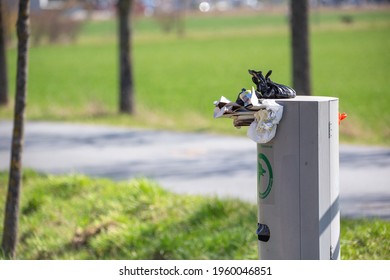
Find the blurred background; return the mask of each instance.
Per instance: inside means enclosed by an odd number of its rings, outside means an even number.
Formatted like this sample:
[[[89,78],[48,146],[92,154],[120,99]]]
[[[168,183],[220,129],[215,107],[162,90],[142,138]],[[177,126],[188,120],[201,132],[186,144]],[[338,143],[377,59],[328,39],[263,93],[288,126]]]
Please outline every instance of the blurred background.
[[[181,0],[135,0],[131,14],[132,38],[132,64],[134,76],[136,114],[130,115],[118,114],[118,41],[116,0],[31,0],[31,41],[28,90],[28,119],[77,121],[195,131],[208,131],[241,135],[245,132],[232,129],[230,121],[213,121],[213,101],[223,95],[233,101],[242,88],[249,88],[253,85],[246,69],[273,70],[272,81],[292,86],[288,1],[276,0]],[[386,145],[390,145],[390,95],[389,91],[390,39],[390,0],[318,0],[310,2],[310,48],[312,87],[312,95],[340,97],[340,111],[348,113],[348,118],[341,127],[341,141],[347,142]],[[7,50],[10,95],[14,95],[16,54],[15,24],[17,11],[15,1],[5,1],[3,6],[7,38]],[[13,105],[0,109],[0,118],[11,119]]]

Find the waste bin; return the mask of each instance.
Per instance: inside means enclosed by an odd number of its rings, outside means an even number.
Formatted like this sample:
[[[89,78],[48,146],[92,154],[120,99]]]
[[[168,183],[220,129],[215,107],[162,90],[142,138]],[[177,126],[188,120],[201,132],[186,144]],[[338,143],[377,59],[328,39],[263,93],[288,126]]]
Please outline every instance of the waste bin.
[[[338,98],[330,97],[298,96],[291,99],[277,99],[277,103],[283,106],[283,117],[278,126],[275,138],[266,144],[257,144],[257,163],[258,235],[259,259],[340,259],[339,170],[338,102]]]

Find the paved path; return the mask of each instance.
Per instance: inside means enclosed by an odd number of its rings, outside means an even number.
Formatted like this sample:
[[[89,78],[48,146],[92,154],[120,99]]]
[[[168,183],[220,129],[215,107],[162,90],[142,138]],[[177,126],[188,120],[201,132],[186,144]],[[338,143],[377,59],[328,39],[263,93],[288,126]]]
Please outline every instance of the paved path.
[[[131,129],[59,123],[31,122],[26,127],[24,157],[24,166],[45,172],[59,174],[72,172],[83,173],[93,176],[111,178],[115,180],[125,180],[135,177],[147,177],[155,180],[167,189],[180,193],[215,195],[222,197],[236,197],[256,204],[256,144],[246,137],[231,137],[206,134],[181,133],[151,130]],[[340,204],[342,217],[369,217],[376,216],[390,220],[390,148],[346,146],[340,145]],[[0,171],[9,168],[10,145],[12,126],[10,122],[0,122]]]

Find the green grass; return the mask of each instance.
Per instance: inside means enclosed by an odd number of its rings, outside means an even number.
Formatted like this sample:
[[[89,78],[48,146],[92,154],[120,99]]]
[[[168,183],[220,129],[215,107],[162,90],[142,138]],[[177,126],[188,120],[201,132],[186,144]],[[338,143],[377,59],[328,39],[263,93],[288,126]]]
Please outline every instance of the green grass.
[[[383,259],[390,260],[390,221],[372,220],[346,220],[342,221],[341,232],[341,250],[342,258],[345,259],[349,258],[354,259],[368,260],[369,259]]]
[[[185,37],[179,38],[174,34],[162,34],[156,22],[150,19],[140,19],[135,22],[133,46],[137,110],[137,115],[132,117],[117,114],[118,95],[116,26],[115,22],[92,22],[85,25],[79,41],[72,45],[47,45],[31,48],[29,73],[27,118],[32,119],[83,121],[129,126],[141,126],[194,131],[207,131],[243,135],[247,129],[235,130],[229,120],[216,120],[212,119],[213,101],[223,95],[233,100],[242,87],[250,88],[252,83],[246,69],[273,70],[272,78],[277,82],[291,85],[290,42],[286,17],[282,14],[251,13],[247,15],[225,16],[189,16],[186,21],[187,31]],[[341,124],[341,140],[351,142],[390,145],[390,100],[388,74],[390,69],[390,10],[372,11],[352,11],[314,12],[311,17],[311,46],[313,91],[315,95],[340,97],[340,111],[348,113],[348,118]],[[10,88],[13,95],[15,74],[15,48],[9,51]],[[12,106],[0,110],[0,117],[12,118]],[[340,18],[348,14],[353,20],[351,24],[342,23]]]
[[[104,179],[93,179],[79,175],[58,176],[42,175],[26,170],[24,177],[24,183],[20,210],[19,239],[17,250],[17,259],[236,259],[257,259],[257,238],[255,231],[257,220],[256,206],[235,200],[226,200],[173,194],[164,190],[152,182],[142,179],[118,183]],[[389,221],[373,220],[341,220],[341,249],[342,259],[390,259],[390,225]],[[2,216],[6,192],[7,174],[3,172],[0,176],[0,212]],[[0,229],[1,234],[3,225],[1,222]]]
[[[252,259],[256,258],[256,237],[253,230],[257,220],[254,207],[236,200],[223,201],[218,199],[176,195],[165,191],[153,183],[142,179],[129,182],[117,183],[102,179],[97,180],[78,175],[62,176],[40,176],[34,173],[27,172],[23,189],[20,224],[20,241],[18,247],[18,259]],[[1,175],[0,196],[4,202],[5,194],[5,175]],[[0,206],[2,214],[3,201]]]

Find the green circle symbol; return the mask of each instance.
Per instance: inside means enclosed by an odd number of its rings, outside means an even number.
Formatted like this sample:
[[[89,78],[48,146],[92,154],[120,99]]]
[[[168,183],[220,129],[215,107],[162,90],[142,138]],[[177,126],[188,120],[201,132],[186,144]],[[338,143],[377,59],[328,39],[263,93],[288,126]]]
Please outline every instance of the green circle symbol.
[[[264,192],[260,192],[259,190],[259,196],[261,199],[265,199],[270,193],[272,188],[273,182],[273,173],[271,165],[267,157],[262,153],[258,154],[258,181],[260,181],[260,176],[264,176],[264,175],[268,170],[268,176],[269,178],[266,190]],[[267,170],[264,169],[261,164],[261,160],[266,164]]]

